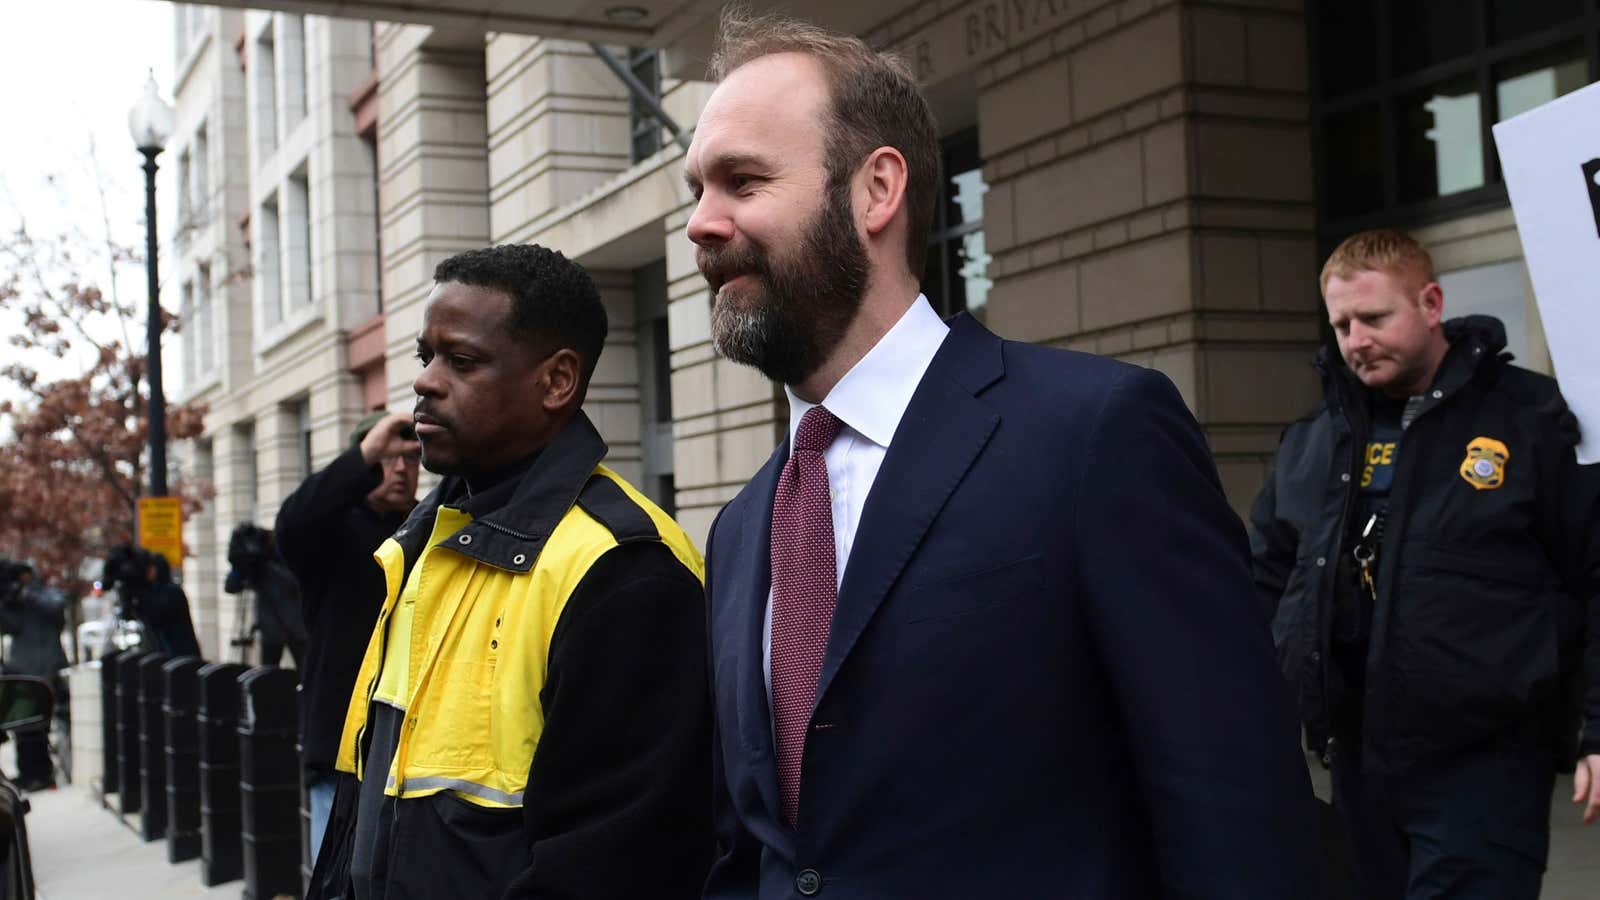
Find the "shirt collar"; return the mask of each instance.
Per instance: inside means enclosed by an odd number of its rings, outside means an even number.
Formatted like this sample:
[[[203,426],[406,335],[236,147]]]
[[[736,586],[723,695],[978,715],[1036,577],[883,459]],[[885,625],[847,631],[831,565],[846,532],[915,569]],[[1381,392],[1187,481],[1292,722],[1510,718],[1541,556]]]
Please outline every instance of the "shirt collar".
[[[845,374],[824,399],[822,404],[848,427],[880,447],[888,447],[917,387],[950,329],[935,313],[926,297],[919,294],[916,300],[889,331]],[[815,405],[800,398],[785,386],[790,408],[789,438],[792,445],[802,417]]]

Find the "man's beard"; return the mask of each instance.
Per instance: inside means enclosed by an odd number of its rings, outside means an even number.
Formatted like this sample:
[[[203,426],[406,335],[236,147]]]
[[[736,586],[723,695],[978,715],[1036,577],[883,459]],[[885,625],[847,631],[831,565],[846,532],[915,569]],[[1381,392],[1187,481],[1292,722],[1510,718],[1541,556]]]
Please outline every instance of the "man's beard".
[[[781,257],[755,248],[702,250],[697,262],[715,291],[711,317],[712,334],[717,352],[734,362],[755,367],[768,378],[787,385],[799,384],[814,373],[838,344],[858,312],[869,281],[869,260],[851,218],[848,183],[830,188],[812,223],[803,230],[798,246]],[[751,284],[721,291],[725,282],[740,274],[752,275]]]

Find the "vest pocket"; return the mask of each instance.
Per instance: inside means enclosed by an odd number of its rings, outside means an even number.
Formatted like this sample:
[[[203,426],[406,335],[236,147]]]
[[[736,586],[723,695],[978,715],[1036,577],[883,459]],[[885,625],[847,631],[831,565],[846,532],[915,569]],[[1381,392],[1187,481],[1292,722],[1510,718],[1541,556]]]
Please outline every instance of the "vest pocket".
[[[430,694],[434,695],[436,704],[449,704],[449,710],[436,708],[424,714],[421,729],[436,731],[428,740],[428,752],[419,756],[420,747],[414,738],[410,758],[419,762],[427,760],[430,768],[435,766],[434,760],[464,765],[469,771],[478,769],[493,760],[491,734],[492,726],[492,700],[495,665],[493,660],[453,658],[440,660]]]

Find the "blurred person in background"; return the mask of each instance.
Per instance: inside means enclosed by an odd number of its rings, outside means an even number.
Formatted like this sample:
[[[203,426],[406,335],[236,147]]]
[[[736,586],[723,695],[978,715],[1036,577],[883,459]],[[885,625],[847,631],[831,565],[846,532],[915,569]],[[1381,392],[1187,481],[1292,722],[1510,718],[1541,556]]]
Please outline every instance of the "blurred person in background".
[[[186,655],[199,656],[200,652],[186,594],[172,579],[168,561],[164,556],[133,545],[122,545],[112,548],[105,562],[102,583],[115,589],[119,599],[113,608],[114,616],[122,621],[139,623],[144,645],[148,650],[173,657]]]
[[[3,673],[35,676],[47,680],[57,695],[57,710],[64,709],[66,703],[65,682],[60,673],[69,664],[61,643],[61,632],[65,622],[66,597],[62,592],[37,580],[30,564],[0,560],[0,630],[11,637],[10,646],[4,660]],[[49,754],[47,731],[27,730],[17,732],[18,784],[24,791],[37,791],[55,787],[53,767]]]
[[[320,847],[338,780],[333,763],[356,675],[386,592],[384,575],[372,554],[402,523],[415,504],[420,447],[411,428],[411,414],[375,412],[362,419],[351,434],[348,448],[325,468],[309,477],[282,503],[275,523],[278,551],[299,584],[306,641],[304,656],[296,658],[301,670],[302,760],[311,816],[310,848],[313,861]]]

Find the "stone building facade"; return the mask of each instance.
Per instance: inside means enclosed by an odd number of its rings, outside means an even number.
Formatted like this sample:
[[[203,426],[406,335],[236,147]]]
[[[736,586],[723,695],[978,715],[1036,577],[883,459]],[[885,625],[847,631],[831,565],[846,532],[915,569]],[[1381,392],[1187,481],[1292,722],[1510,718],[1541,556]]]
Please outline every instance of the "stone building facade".
[[[1436,253],[1450,310],[1501,314],[1523,364],[1548,371],[1550,362],[1485,124],[1599,78],[1600,11],[1593,0],[1568,0],[1554,16],[1491,0],[1473,0],[1446,15],[1412,0],[1248,0],[932,0],[886,7],[819,0],[790,10],[902,53],[925,84],[945,137],[945,181],[924,290],[944,314],[969,309],[1001,336],[1100,353],[1157,368],[1171,377],[1207,432],[1231,501],[1242,513],[1259,485],[1282,426],[1312,409],[1319,391],[1309,361],[1325,335],[1316,279],[1322,257],[1345,233],[1380,223],[1413,228]],[[252,263],[254,277],[212,292],[219,377],[189,387],[214,409],[196,465],[212,473],[220,494],[214,510],[192,525],[190,579],[220,581],[215,544],[247,512],[263,522],[303,472],[338,453],[349,424],[369,407],[410,405],[413,344],[434,265],[452,252],[495,242],[538,242],[564,251],[596,275],[613,327],[587,406],[612,448],[611,464],[674,512],[696,537],[780,441],[787,418],[780,388],[712,353],[708,297],[684,230],[692,202],[682,180],[682,144],[712,88],[700,79],[714,32],[715,3],[521,4],[517,16],[478,0],[418,4],[374,0],[361,8],[394,21],[363,23],[294,14],[213,10],[211,42],[178,90],[185,123],[203,106],[232,124],[209,130],[214,207],[213,241]],[[268,25],[280,139],[275,151],[264,145]],[[305,46],[305,119],[293,120],[296,85],[283,65]],[[299,263],[296,225],[302,194],[310,212],[310,261]],[[258,5],[336,13],[342,4],[261,0]],[[261,264],[276,210],[279,267]],[[1068,447],[1045,467],[1074,465]]]

